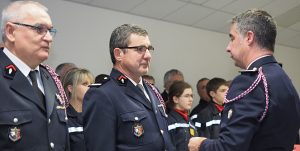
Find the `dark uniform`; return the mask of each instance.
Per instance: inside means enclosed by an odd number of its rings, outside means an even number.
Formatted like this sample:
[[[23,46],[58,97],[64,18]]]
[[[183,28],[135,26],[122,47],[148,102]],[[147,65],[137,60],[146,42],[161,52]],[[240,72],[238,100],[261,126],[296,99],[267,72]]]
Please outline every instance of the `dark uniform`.
[[[205,100],[201,99],[200,98],[199,103],[191,112],[190,115],[192,116],[199,113],[208,106],[209,102]]]
[[[85,146],[85,142],[83,132],[83,124],[82,113],[78,113],[70,104],[67,108],[68,122],[68,129],[70,137],[70,147],[71,151],[86,151]]]
[[[105,83],[98,87],[91,87],[85,95],[84,99],[83,108],[84,134],[86,145],[88,151],[162,151],[166,150],[171,151],[175,150],[168,132],[167,125],[166,115],[163,104],[157,98],[161,96],[158,91],[154,92],[150,86],[144,82],[144,86],[150,98],[151,103],[141,91],[128,79],[118,71],[112,68],[111,76]]]
[[[204,108],[198,113],[191,115],[191,119],[197,128],[198,134],[200,137],[204,137],[212,139],[214,139],[218,138],[220,129],[221,115],[220,111],[216,108],[214,103],[212,102],[214,101],[210,101],[206,107]]]
[[[204,140],[200,148],[201,151],[275,151],[291,151],[296,140],[296,136],[300,125],[300,104],[299,97],[290,79],[278,64],[273,56],[266,56],[256,61],[250,66],[249,70],[243,72],[233,80],[225,100],[225,107],[222,114],[221,130],[218,140]]]
[[[59,93],[54,81],[49,73],[43,65],[39,67],[44,88],[45,93],[46,109],[39,100],[37,96],[34,92],[33,88],[28,79],[27,79],[4,53],[1,48],[0,53],[0,76],[1,74],[0,83],[1,102],[0,109],[0,150],[3,151],[63,151],[68,150],[68,136],[66,120],[65,107],[60,101]]]
[[[168,129],[172,139],[174,146],[176,146],[176,151],[188,151],[188,146],[189,140],[191,137],[198,136],[197,133],[197,131],[192,121],[188,121],[188,122],[177,112],[175,110],[171,110],[171,111],[168,115]]]

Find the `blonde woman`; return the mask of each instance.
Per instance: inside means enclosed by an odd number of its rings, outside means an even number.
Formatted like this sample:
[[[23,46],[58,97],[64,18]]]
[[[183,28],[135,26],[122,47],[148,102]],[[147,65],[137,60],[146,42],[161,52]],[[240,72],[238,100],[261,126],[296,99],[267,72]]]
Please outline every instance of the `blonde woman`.
[[[70,138],[70,146],[72,151],[86,151],[85,146],[83,134],[82,111],[83,98],[85,94],[88,89],[90,84],[94,83],[94,77],[91,72],[85,69],[75,68],[74,68],[70,70],[62,77],[62,83],[70,104],[67,109],[67,114],[69,119],[68,122],[68,127]]]

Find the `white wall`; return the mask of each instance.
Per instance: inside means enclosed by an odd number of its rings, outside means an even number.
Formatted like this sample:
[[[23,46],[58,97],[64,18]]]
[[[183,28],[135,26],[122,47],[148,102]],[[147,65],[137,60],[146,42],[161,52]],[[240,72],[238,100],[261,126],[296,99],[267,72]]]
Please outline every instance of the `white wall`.
[[[150,35],[150,39],[155,49],[149,74],[153,75],[156,79],[157,86],[163,91],[163,76],[166,71],[172,68],[176,68],[182,71],[185,76],[185,80],[193,86],[195,95],[194,104],[197,104],[199,97],[198,97],[195,85],[198,80],[203,77],[213,78],[214,77],[221,77],[228,80],[234,78],[238,73],[238,68],[234,67],[233,62],[225,51],[225,48],[229,40],[228,35],[207,31],[189,27],[136,16],[112,11],[59,0],[53,0],[49,1],[43,0],[38,0],[49,8],[49,12],[52,18],[53,23],[58,30],[50,57],[46,63],[54,67],[62,62],[73,62],[79,66],[89,69],[96,75],[101,73],[105,73],[109,74],[112,66],[110,59],[108,46],[110,35],[113,29],[122,24],[127,23],[132,23],[137,24],[147,29]],[[284,68],[290,76],[299,92],[300,88],[300,72],[296,65],[299,65],[300,50],[281,46],[276,46],[276,56],[279,62],[283,63]]]

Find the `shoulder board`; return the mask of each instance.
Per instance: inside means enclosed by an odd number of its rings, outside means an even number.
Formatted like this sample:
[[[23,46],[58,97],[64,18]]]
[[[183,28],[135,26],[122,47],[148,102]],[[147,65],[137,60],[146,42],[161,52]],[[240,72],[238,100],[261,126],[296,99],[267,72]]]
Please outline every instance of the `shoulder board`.
[[[96,81],[96,83],[88,85],[90,86],[88,87],[99,87],[106,83],[106,82],[110,80],[110,77],[107,75],[102,74],[99,76],[97,76]]]
[[[250,70],[241,70],[238,72],[243,73],[254,73],[258,72],[258,69],[256,68],[254,68]]]

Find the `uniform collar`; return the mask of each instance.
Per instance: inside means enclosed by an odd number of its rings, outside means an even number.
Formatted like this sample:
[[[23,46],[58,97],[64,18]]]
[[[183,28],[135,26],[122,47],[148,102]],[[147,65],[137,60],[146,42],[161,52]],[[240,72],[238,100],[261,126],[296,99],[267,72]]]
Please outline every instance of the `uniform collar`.
[[[3,49],[4,54],[6,54],[6,55],[12,62],[21,72],[25,77],[28,77],[29,73],[31,70],[32,69],[21,60],[12,53],[6,48]],[[39,72],[39,66],[38,66],[33,70],[38,70]]]
[[[277,63],[277,62],[273,55],[267,55],[260,57],[255,60],[248,66],[247,70],[251,70],[255,68],[257,68],[257,69],[265,64],[272,63]]]
[[[110,76],[114,79],[119,80],[117,81],[121,80],[119,78],[123,76],[123,77],[127,77],[123,80],[127,80],[131,81],[131,83],[135,86],[138,84],[140,84],[144,87],[143,81],[141,77],[139,83],[137,83],[133,80],[116,69],[114,68],[112,68],[111,74]],[[125,81],[124,84],[125,85],[128,83]]]

